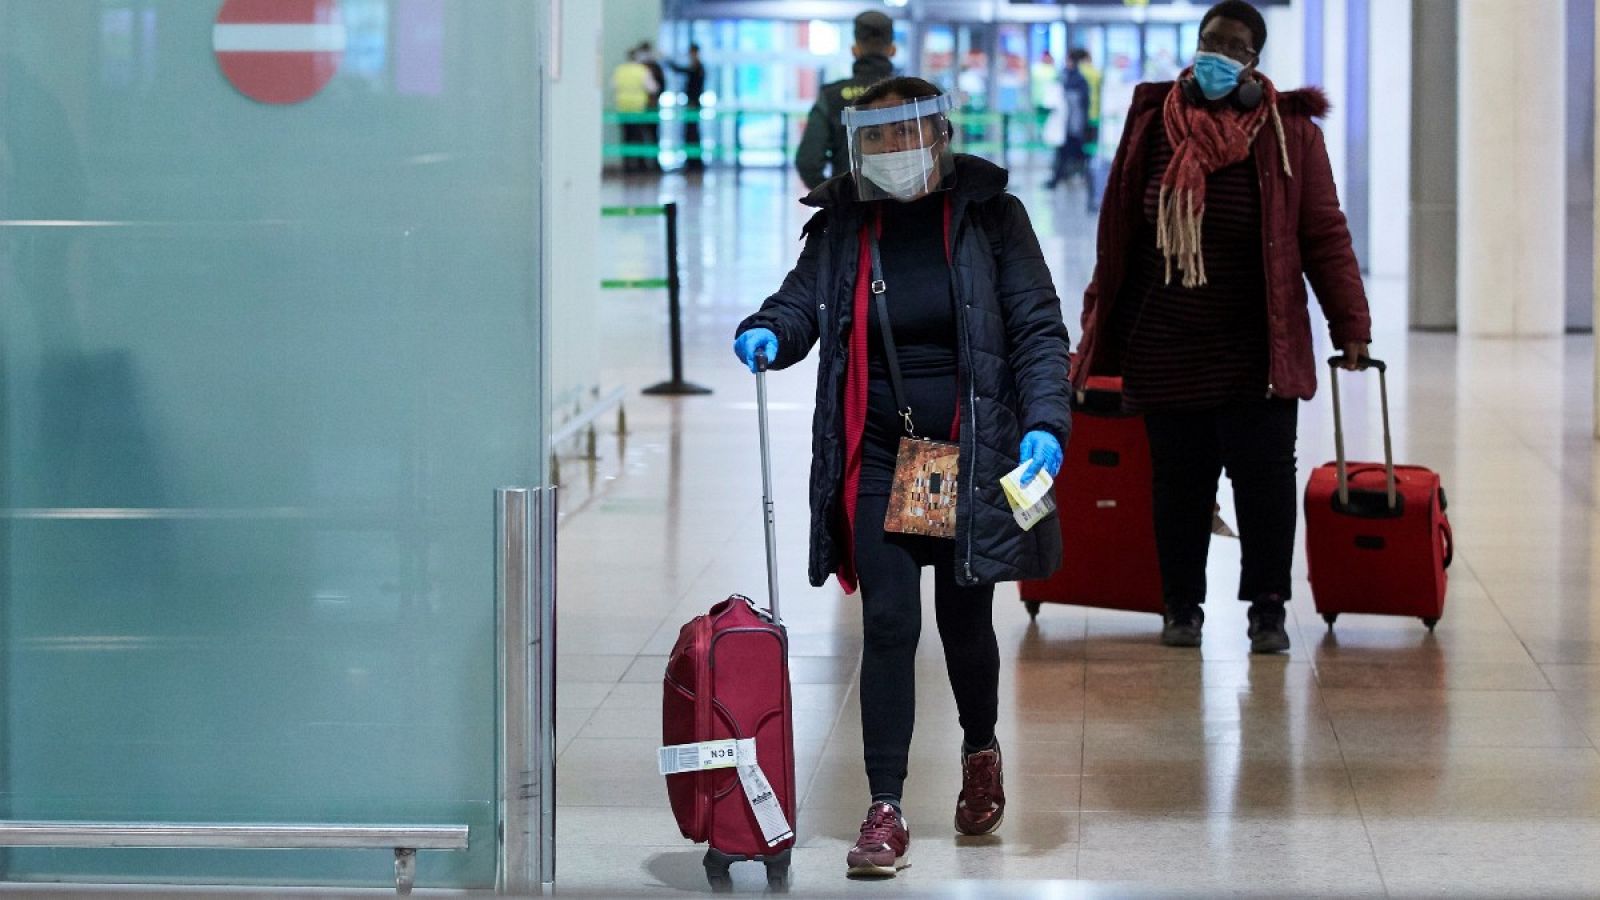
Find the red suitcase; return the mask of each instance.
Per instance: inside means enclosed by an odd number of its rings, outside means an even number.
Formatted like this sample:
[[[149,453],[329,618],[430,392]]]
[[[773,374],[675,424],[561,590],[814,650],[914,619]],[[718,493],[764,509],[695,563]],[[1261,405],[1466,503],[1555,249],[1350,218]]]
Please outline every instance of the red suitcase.
[[[1164,607],[1155,540],[1152,504],[1152,472],[1149,447],[1142,416],[1121,412],[1121,377],[1091,377],[1076,399],[1072,432],[1065,451],[1063,464],[1054,486],[1063,539],[1063,564],[1051,578],[1020,583],[1021,596],[1030,615],[1037,616],[1041,603],[1061,603],[1163,614]]]
[[[712,888],[730,889],[729,865],[737,861],[763,861],[770,885],[781,890],[786,884],[794,838],[796,792],[792,710],[785,629],[779,620],[766,396],[763,372],[757,375],[769,589],[771,613],[761,611],[745,596],[733,595],[682,627],[664,676],[662,772],[681,767],[673,763],[737,754],[737,765],[666,774],[669,801],[684,837],[710,844],[703,862]],[[730,741],[745,742],[735,750],[727,745]],[[753,756],[746,753],[753,738]]]
[[[1443,613],[1447,583],[1446,571],[1453,557],[1453,537],[1446,513],[1446,497],[1437,473],[1420,466],[1394,466],[1387,403],[1386,366],[1379,360],[1364,360],[1364,366],[1378,369],[1383,420],[1385,463],[1346,463],[1338,380],[1339,357],[1330,360],[1335,423],[1336,460],[1314,469],[1305,493],[1305,536],[1309,579],[1317,611],[1332,628],[1340,613],[1365,613],[1419,617],[1431,631]]]

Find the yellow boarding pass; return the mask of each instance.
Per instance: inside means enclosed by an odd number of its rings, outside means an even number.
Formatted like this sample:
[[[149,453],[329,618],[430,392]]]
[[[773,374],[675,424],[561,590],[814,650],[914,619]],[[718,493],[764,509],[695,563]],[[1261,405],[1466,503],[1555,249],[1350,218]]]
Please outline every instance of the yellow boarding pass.
[[[1026,531],[1056,511],[1056,505],[1052,489],[1053,481],[1048,472],[1041,469],[1026,487],[1020,482],[1029,464],[1025,463],[1001,478],[1000,483],[1019,526]]]

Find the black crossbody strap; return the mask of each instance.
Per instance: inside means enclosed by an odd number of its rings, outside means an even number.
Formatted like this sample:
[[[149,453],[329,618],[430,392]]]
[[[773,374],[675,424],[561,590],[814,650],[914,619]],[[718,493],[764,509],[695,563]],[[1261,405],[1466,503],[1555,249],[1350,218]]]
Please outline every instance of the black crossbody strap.
[[[882,334],[895,404],[903,421],[907,434],[915,436],[912,412],[906,397],[888,310],[886,286],[883,276],[878,238],[879,223],[875,221],[868,225],[871,277],[870,291],[873,295]]]

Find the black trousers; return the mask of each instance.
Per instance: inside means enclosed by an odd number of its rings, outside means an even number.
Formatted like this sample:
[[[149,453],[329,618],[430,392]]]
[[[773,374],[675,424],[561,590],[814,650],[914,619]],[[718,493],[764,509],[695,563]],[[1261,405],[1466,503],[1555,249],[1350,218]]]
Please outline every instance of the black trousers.
[[[1295,448],[1298,406],[1295,400],[1274,399],[1235,403],[1207,410],[1146,413],[1145,418],[1154,471],[1153,497],[1156,539],[1165,601],[1169,609],[1204,602],[1206,591],[1206,563],[1219,475],[1225,470],[1233,486],[1243,560],[1238,599],[1253,600],[1274,594],[1286,601],[1290,596],[1292,558],[1297,517]]]
[[[999,652],[992,620],[993,586],[963,587],[954,582],[954,541],[884,532],[887,496],[864,494],[859,497],[855,535],[855,555],[863,609],[864,646],[860,688],[865,767],[873,795],[903,793],[915,715],[915,656],[922,625],[921,567],[932,565],[935,577],[934,607],[948,674],[954,693],[965,743],[982,747],[993,740],[998,713]]]

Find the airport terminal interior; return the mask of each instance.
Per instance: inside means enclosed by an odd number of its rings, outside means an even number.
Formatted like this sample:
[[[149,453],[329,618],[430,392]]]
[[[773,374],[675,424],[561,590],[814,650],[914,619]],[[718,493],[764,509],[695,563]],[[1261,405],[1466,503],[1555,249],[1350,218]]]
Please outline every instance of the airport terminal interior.
[[[663,774],[663,675],[685,625],[733,593],[770,604],[757,381],[732,350],[736,331],[795,267],[812,210],[794,160],[823,85],[851,76],[858,13],[889,17],[897,69],[948,92],[953,149],[999,163],[1033,225],[1075,349],[1088,285],[1107,249],[1096,230],[1135,85],[1187,76],[1209,3],[933,0],[0,0],[0,896],[381,896],[390,893],[681,897],[710,892],[703,845],[682,834]],[[793,716],[793,849],[780,887],[759,862],[735,862],[728,887],[741,894],[1048,898],[1222,896],[1600,896],[1600,379],[1596,355],[1595,0],[1280,0],[1258,3],[1268,34],[1258,65],[1283,90],[1318,84],[1332,104],[1319,123],[1371,311],[1371,353],[1388,371],[1338,374],[1347,457],[1431,468],[1447,492],[1451,555],[1442,614],[1324,616],[1307,571],[1307,508],[1298,510],[1284,653],[1252,653],[1232,483],[1221,478],[1199,647],[1164,646],[1161,614],[1045,601],[1011,581],[994,589],[1006,813],[998,831],[972,837],[951,827],[963,778],[963,732],[933,612],[934,571],[923,569],[923,630],[915,655],[915,727],[900,807],[912,839],[907,866],[888,878],[846,873],[872,797],[864,765],[862,595],[807,580],[818,354],[766,376],[776,568]],[[1328,357],[1339,354],[1311,292],[1318,393],[1298,406],[1296,496],[1337,451]],[[1055,178],[1063,66],[1080,49],[1092,70],[1094,135],[1067,178]],[[620,85],[642,72],[660,93],[639,109]]]

